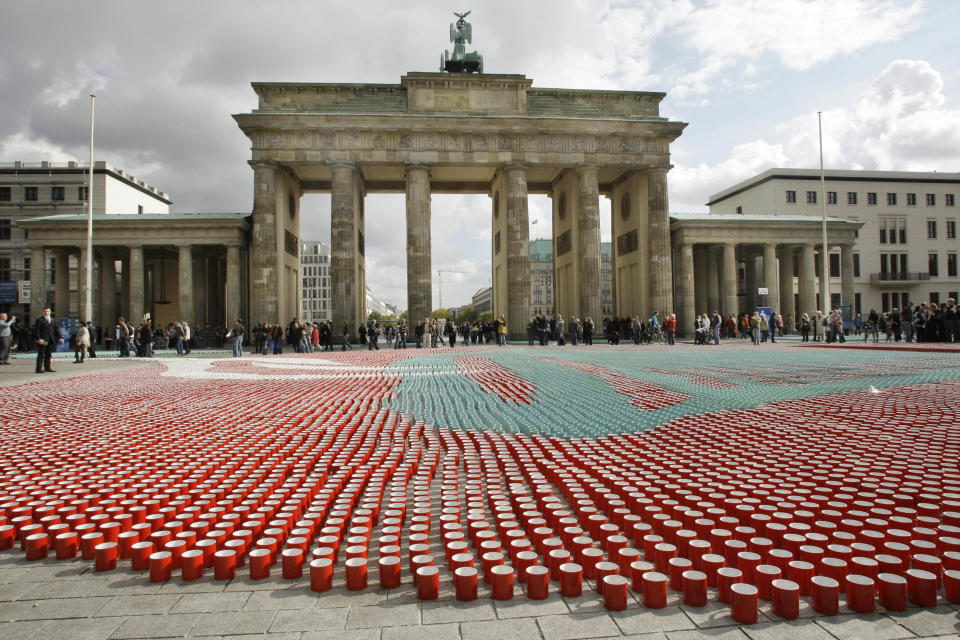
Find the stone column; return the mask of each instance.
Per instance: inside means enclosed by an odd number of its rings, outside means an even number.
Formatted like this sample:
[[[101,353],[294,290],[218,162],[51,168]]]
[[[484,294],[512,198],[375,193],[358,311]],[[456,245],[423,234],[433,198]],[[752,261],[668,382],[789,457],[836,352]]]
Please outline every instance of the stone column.
[[[693,311],[694,317],[701,312],[708,306],[707,297],[708,257],[708,251],[705,246],[701,245],[694,252],[694,274],[695,302]]]
[[[647,171],[648,189],[648,247],[650,271],[650,299],[651,309],[659,311],[661,319],[673,311],[673,295],[670,227],[667,186],[667,168],[657,167]]]
[[[70,314],[69,301],[69,252],[65,249],[58,249],[54,251],[55,267],[54,300],[54,315],[58,317],[68,318]]]
[[[349,323],[351,334],[356,335],[358,322],[363,322],[363,318],[356,318],[357,297],[365,295],[356,279],[355,257],[358,239],[356,225],[356,197],[357,185],[355,164],[347,162],[339,162],[330,165],[332,179],[331,186],[331,313],[336,334],[341,335],[342,326],[345,321]]]
[[[806,313],[810,316],[812,322],[816,309],[815,287],[814,246],[811,244],[803,244],[800,249],[800,257],[798,287],[799,303],[798,315]]]
[[[178,246],[178,286],[179,320],[188,322],[195,327],[194,289],[192,245],[186,244]]]
[[[114,326],[118,317],[116,301],[116,279],[115,256],[113,250],[104,248],[101,252],[100,281],[100,315],[95,319],[95,323],[106,328]]]
[[[526,323],[530,315],[530,266],[527,167],[520,165],[509,165],[505,167],[507,231],[507,284],[508,302],[506,319],[511,338],[520,339],[526,335]]]
[[[408,308],[409,325],[415,327],[418,321],[432,314],[431,234],[431,194],[430,183],[431,171],[429,166],[420,164],[412,164],[405,167],[406,185],[407,268]],[[512,292],[512,283],[507,290]]]
[[[721,314],[724,318],[732,314],[737,317],[740,311],[739,306],[737,275],[736,245],[731,243],[723,244],[722,253],[722,265],[721,269],[722,277],[722,289]]]
[[[226,320],[229,326],[240,318],[241,302],[240,267],[239,252],[239,247],[234,245],[228,245],[226,248],[226,281],[225,285],[226,299]]]
[[[598,170],[594,167],[581,167],[577,170],[579,181],[578,243],[579,246],[578,269],[579,318],[592,317],[595,326],[599,326],[602,318],[601,269],[601,249],[600,242]]]
[[[752,314],[753,310],[758,306],[758,296],[757,291],[759,280],[757,276],[757,265],[756,256],[751,256],[744,261],[745,267],[745,282],[744,289],[746,294],[745,303],[747,310]]]
[[[262,322],[272,322],[284,320],[279,317],[279,298],[280,276],[278,272],[277,206],[276,185],[278,179],[277,166],[269,163],[257,162],[252,164],[254,171],[254,198],[250,252],[250,282],[251,310],[255,310],[254,317],[250,319],[250,326]],[[332,251],[336,251],[336,239],[332,245]]]
[[[38,317],[49,302],[47,302],[46,271],[47,266],[46,259],[46,253],[44,247],[31,247],[31,300],[30,307],[32,316]],[[25,324],[32,322],[34,318],[23,319]]]
[[[707,249],[706,272],[707,284],[706,289],[707,295],[706,304],[707,308],[701,311],[711,314],[713,310],[718,309],[721,303],[719,285],[719,277],[722,272],[722,268],[718,268],[718,247],[712,246]]]
[[[131,246],[130,251],[129,264],[130,270],[129,281],[129,316],[126,320],[135,327],[138,326],[144,313],[144,300],[145,296],[144,281],[144,267],[143,246]]]
[[[780,312],[780,308],[781,304],[780,299],[778,273],[777,269],[776,248],[776,244],[765,244],[763,247],[763,269],[765,285],[768,289],[767,304],[773,311]]]
[[[793,328],[796,323],[796,315],[794,301],[793,268],[794,247],[781,246],[780,251],[779,280],[780,308],[780,312],[784,317],[784,328],[785,332]]]
[[[692,243],[684,243],[680,247],[678,271],[680,304],[677,316],[678,320],[678,329],[684,335],[692,335],[693,323],[696,315],[695,304],[695,269]]]
[[[845,244],[841,246],[841,300],[842,304],[851,305],[851,312],[855,314],[854,270],[853,245]]]

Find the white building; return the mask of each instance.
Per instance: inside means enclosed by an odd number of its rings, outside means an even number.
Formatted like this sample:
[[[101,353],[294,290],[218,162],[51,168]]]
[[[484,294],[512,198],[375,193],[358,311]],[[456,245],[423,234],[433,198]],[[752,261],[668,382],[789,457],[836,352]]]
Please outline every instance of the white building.
[[[57,215],[87,213],[89,165],[73,162],[44,162],[32,163],[17,161],[0,164],[0,309],[26,319],[37,314],[24,299],[29,288],[24,285],[31,280],[31,253],[27,245],[27,232],[18,224],[25,221]],[[94,164],[93,187],[94,214],[169,214],[171,200],[167,194],[106,162],[98,161]],[[67,270],[60,272],[69,274],[67,309],[57,309],[57,315],[79,314],[79,251],[61,254],[68,261]],[[47,290],[51,289],[57,270],[54,255],[48,264]]]
[[[301,265],[302,303],[299,321],[306,322],[325,322],[331,319],[330,296],[330,248],[327,244],[317,241],[302,241],[300,260]]]
[[[809,216],[819,218],[823,213],[825,199],[827,216],[864,223],[857,234],[853,250],[854,300],[842,302],[854,305],[855,312],[866,313],[872,308],[882,312],[903,307],[906,303],[939,302],[958,297],[960,278],[958,267],[960,240],[957,236],[957,195],[960,191],[960,173],[832,170],[825,172],[825,194],[821,194],[820,170],[775,168],[764,172],[711,196],[708,204],[711,214]],[[839,248],[831,248],[829,264],[832,307],[840,304],[841,253]],[[824,308],[817,295],[817,308]],[[816,269],[819,278],[820,264],[818,259]]]

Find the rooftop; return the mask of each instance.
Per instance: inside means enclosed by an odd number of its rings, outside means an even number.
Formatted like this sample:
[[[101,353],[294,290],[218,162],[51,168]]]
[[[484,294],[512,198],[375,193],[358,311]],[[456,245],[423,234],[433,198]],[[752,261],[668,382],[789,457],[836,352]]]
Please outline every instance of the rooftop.
[[[12,162],[0,162],[0,174],[20,173],[27,174],[47,173],[76,174],[89,172],[90,162],[67,161],[63,162],[56,162],[44,161],[36,162],[14,161]],[[168,204],[172,204],[168,192],[163,192],[121,169],[105,161],[94,161],[94,174],[108,174]]]

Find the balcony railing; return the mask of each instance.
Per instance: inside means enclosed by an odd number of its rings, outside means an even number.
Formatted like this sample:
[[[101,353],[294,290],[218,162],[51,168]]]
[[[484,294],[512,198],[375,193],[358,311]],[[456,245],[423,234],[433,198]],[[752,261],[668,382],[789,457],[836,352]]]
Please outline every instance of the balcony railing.
[[[882,283],[886,282],[893,283],[926,281],[930,279],[929,272],[881,272],[879,273],[871,273],[870,279],[871,283]]]

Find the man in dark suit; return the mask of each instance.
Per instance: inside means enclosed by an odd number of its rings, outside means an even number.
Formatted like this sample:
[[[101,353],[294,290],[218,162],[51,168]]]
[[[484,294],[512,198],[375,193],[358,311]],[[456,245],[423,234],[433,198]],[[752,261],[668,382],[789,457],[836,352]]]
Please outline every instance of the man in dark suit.
[[[38,348],[36,367],[36,373],[53,372],[51,368],[51,356],[56,344],[62,344],[63,340],[59,328],[51,316],[51,312],[49,308],[45,308],[42,315],[36,321],[34,327],[34,333]]]

